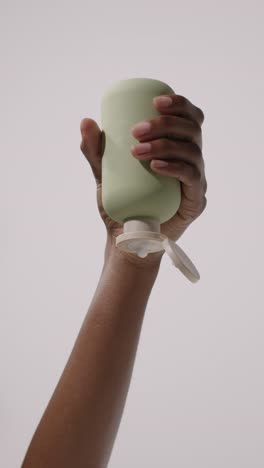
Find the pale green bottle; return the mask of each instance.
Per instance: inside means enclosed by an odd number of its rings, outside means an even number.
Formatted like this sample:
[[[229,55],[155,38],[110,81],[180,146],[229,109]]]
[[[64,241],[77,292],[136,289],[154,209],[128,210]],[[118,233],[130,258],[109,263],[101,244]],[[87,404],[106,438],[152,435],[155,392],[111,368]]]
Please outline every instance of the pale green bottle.
[[[103,95],[101,103],[101,125],[105,135],[105,144],[102,162],[102,200],[105,211],[112,219],[122,224],[124,232],[116,240],[116,245],[119,249],[135,253],[140,257],[144,257],[150,253],[165,250],[171,258],[175,266],[192,282],[198,281],[200,277],[198,272],[190,260],[178,246],[160,232],[160,225],[175,215],[180,205],[181,197],[180,183],[176,178],[160,175],[152,171],[148,161],[138,161],[131,153],[131,146],[139,142],[131,134],[131,127],[140,121],[151,119],[159,114],[153,103],[153,97],[161,95],[174,93],[171,87],[162,81],[146,78],[133,78],[115,82]]]

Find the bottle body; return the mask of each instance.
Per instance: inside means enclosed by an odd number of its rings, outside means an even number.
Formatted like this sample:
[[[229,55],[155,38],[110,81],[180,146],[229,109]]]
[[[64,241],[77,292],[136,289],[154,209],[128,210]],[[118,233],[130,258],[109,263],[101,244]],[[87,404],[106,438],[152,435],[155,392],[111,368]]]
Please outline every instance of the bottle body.
[[[175,93],[167,84],[160,81],[146,78],[134,78],[114,83],[103,96],[101,104],[101,122],[105,137],[105,145],[102,163],[102,200],[104,209],[110,217],[121,224],[130,219],[153,218],[162,223],[174,216],[180,205],[181,194],[179,181],[175,178],[158,175],[151,170],[149,161],[138,161],[131,153],[131,146],[139,142],[131,135],[131,129],[133,125],[143,120],[147,120],[160,114],[153,105],[153,97],[165,94]]]

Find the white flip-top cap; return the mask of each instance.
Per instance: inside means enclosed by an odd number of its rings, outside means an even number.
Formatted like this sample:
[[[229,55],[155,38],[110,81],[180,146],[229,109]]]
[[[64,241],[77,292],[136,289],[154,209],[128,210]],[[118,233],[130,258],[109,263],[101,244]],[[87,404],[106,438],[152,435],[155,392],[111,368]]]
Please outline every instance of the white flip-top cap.
[[[120,235],[116,238],[116,246],[121,250],[136,253],[139,257],[144,258],[150,253],[165,250],[171,259],[174,266],[180,270],[185,277],[194,283],[201,279],[198,271],[190,259],[174,241],[168,238],[160,232],[160,224],[158,220],[151,218],[143,218],[145,219],[129,220],[124,223],[124,233]]]

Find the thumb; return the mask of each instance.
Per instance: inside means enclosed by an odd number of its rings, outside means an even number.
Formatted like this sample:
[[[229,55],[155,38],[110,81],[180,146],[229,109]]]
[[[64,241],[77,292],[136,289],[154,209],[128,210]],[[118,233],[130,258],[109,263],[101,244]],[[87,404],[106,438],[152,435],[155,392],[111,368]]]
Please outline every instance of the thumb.
[[[101,183],[101,164],[103,152],[104,137],[104,133],[100,129],[97,123],[93,119],[87,118],[83,118],[80,124],[80,130],[82,138],[80,146],[81,151],[89,162],[97,183]]]

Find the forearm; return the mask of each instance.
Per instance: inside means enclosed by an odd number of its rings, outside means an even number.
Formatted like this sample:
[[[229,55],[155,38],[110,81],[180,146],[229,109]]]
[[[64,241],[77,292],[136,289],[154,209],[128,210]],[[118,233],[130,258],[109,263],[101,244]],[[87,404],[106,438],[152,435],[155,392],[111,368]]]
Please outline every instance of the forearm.
[[[130,381],[144,314],[149,295],[159,270],[159,261],[148,267],[140,268],[126,261],[111,246],[107,246],[104,266],[97,289],[76,341],[70,357],[55,391],[34,436],[23,464],[23,468],[42,467],[56,468],[79,467],[101,468],[106,466],[109,459],[122,414]]]

